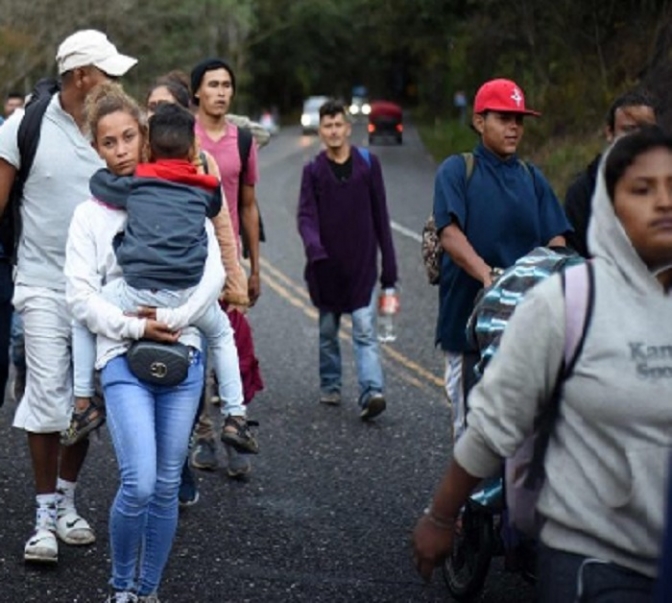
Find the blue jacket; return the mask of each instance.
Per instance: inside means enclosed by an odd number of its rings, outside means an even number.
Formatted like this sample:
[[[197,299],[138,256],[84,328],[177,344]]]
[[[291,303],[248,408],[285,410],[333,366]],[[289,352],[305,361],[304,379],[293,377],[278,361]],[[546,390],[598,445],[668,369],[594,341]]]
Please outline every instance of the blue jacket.
[[[137,289],[183,290],[197,285],[203,275],[205,260],[207,256],[207,237],[204,221],[218,214],[222,206],[221,187],[210,191],[200,187],[152,177],[116,176],[106,169],[101,169],[91,178],[90,186],[93,196],[104,203],[127,211],[128,215],[125,231],[115,241],[117,259],[127,283]]]

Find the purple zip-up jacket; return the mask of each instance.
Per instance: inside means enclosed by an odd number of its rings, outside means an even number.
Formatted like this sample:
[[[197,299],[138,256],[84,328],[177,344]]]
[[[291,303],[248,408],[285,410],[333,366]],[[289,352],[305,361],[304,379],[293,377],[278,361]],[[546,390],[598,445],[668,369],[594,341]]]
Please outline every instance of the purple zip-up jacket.
[[[304,167],[298,209],[298,229],[304,244],[307,260],[305,275],[312,302],[318,309],[339,313],[350,313],[370,303],[377,277],[377,252],[380,247],[382,258],[381,284],[383,288],[394,287],[397,280],[397,268],[380,162],[374,154],[370,155],[370,166],[356,149],[352,147],[352,176],[343,183],[336,178],[324,151]]]

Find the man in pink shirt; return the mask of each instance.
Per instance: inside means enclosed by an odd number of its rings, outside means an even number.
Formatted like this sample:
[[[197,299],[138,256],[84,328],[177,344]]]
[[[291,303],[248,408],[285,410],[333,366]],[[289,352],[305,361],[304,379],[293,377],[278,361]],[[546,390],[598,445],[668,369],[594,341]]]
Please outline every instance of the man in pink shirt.
[[[249,132],[243,132],[235,125],[226,119],[235,93],[235,76],[230,66],[220,59],[206,59],[193,68],[191,75],[193,102],[197,109],[195,131],[200,147],[213,156],[219,168],[234,231],[241,234],[249,252],[250,272],[248,279],[248,293],[251,306],[255,304],[260,294],[260,274],[259,256],[260,222],[255,190],[258,177],[257,144],[252,140],[245,168],[241,161],[238,136],[252,136]],[[243,316],[233,310],[230,316],[236,335],[246,404],[263,387],[253,347],[249,325]],[[244,441],[248,428],[245,417],[227,417],[223,429],[222,438],[228,458],[228,474],[232,477],[244,477],[251,469],[248,458],[237,453],[247,451],[229,443],[238,436]],[[192,466],[203,469],[213,469],[217,467],[215,435],[207,403],[199,419],[192,458]]]

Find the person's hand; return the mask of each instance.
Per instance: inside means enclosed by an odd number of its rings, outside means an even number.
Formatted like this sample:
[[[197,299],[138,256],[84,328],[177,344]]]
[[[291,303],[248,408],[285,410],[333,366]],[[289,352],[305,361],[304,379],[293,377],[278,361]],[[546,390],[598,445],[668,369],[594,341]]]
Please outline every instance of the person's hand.
[[[454,522],[444,522],[435,518],[429,514],[425,514],[418,521],[413,532],[412,540],[413,548],[413,561],[417,570],[426,582],[430,581],[435,567],[441,564],[451,551],[454,537]]]
[[[143,337],[155,341],[162,343],[176,343],[178,340],[181,333],[180,331],[173,331],[164,323],[159,322],[153,319],[147,319]]]
[[[260,277],[259,274],[251,274],[248,279],[248,288],[249,306],[251,307],[255,305],[260,295],[261,291]]]
[[[486,289],[490,287],[491,286],[493,281],[492,270],[488,267],[486,271],[482,274],[481,279],[484,288]]]
[[[249,308],[249,305],[241,305],[233,303],[229,303],[227,307],[228,310],[231,311],[235,310],[244,315],[246,314]]]
[[[156,321],[156,307],[141,306],[137,308],[136,316],[139,318],[144,318]]]

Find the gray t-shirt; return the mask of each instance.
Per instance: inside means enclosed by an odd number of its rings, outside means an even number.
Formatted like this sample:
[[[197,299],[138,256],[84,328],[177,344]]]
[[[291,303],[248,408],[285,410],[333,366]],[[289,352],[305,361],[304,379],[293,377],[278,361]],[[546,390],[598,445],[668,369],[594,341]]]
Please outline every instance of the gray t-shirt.
[[[22,233],[19,243],[16,283],[29,286],[44,287],[60,291],[66,290],[63,272],[67,234],[74,209],[89,197],[89,178],[104,164],[80,130],[71,116],[62,109],[58,94],[49,105],[43,119],[39,144],[33,164],[25,184],[21,207]],[[20,169],[20,158],[17,141],[18,128],[23,116],[22,112],[11,116],[0,129],[0,157],[16,168]]]

